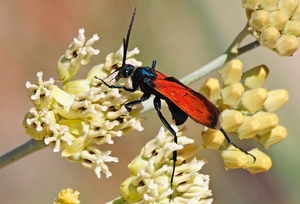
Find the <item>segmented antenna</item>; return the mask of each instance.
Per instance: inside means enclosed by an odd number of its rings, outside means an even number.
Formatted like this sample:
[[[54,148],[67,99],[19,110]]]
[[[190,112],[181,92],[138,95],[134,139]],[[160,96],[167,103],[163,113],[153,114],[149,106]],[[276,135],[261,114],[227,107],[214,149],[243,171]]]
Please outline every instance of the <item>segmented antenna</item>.
[[[127,39],[123,38],[123,58],[121,67],[115,69],[110,75],[105,78],[107,78],[115,73],[119,71],[123,68],[124,68],[126,64],[125,62],[127,57],[127,53],[129,42],[130,35],[134,20],[134,19],[136,12],[136,7],[135,5],[134,10],[130,23],[126,37],[126,38]],[[117,82],[120,77],[119,73],[115,78]]]
[[[129,42],[130,35],[134,20],[134,19],[136,12],[136,7],[135,5],[134,10],[130,23],[127,34],[126,39],[123,38],[123,57],[122,68],[125,64],[126,58],[127,57],[127,53]]]

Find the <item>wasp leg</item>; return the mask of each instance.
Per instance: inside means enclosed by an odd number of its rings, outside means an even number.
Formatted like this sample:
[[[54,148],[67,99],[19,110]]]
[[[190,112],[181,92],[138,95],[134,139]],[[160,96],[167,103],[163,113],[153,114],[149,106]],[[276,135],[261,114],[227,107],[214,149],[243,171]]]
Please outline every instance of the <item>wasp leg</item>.
[[[169,123],[167,121],[163,115],[160,110],[161,108],[161,102],[159,97],[155,97],[154,100],[154,106],[160,119],[165,127],[169,130],[174,137],[174,141],[177,145],[177,137],[176,133]],[[175,168],[177,160],[177,151],[173,151],[173,170],[172,172],[170,184],[172,190],[172,188],[173,180],[175,172]],[[171,197],[170,198],[171,200]]]

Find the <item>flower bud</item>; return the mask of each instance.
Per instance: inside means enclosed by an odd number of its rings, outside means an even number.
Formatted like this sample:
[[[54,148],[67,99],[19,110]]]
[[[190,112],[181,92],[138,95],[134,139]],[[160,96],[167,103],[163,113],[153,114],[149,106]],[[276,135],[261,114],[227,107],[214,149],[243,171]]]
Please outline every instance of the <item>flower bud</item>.
[[[235,83],[227,86],[221,90],[222,100],[223,98],[223,103],[235,108],[240,102],[242,98],[244,92],[244,88],[242,84],[240,83]]]
[[[300,21],[288,21],[282,33],[285,35],[292,35],[298,37],[299,37],[300,33]]]
[[[288,92],[286,90],[282,89],[277,89],[268,92],[268,97],[264,103],[263,106],[265,111],[266,110],[268,112],[273,112],[275,111],[287,102],[289,98]]]
[[[254,163],[253,161],[249,159],[249,161],[246,167],[244,168],[248,171],[253,174],[260,173],[268,171],[271,167],[272,165],[272,161],[269,156],[260,151],[260,150],[256,148],[249,151],[248,152],[256,157],[256,161]],[[250,157],[250,155],[247,156]]]
[[[143,169],[143,168],[147,167],[147,166],[149,162],[147,159],[145,159],[141,154],[139,155],[131,161],[131,162],[128,166],[129,172],[130,170],[131,175],[137,175],[137,174],[139,170],[139,169]]]
[[[278,1],[278,6],[279,10],[284,11],[289,16],[291,16],[293,13],[297,8],[299,4],[299,1],[297,0],[282,0]]]
[[[279,55],[284,56],[292,56],[294,52],[298,49],[299,45],[298,38],[292,35],[282,35],[279,39],[276,44],[276,48]]]
[[[277,126],[270,131],[262,135],[257,136],[257,140],[264,148],[268,148],[273,145],[278,143],[284,139],[285,139],[287,135],[287,131],[285,127],[281,126]]]
[[[138,201],[142,199],[142,194],[140,194],[137,190],[138,187],[133,185],[132,184],[132,179],[136,176],[130,176],[122,183],[119,190],[120,190],[120,193],[125,200],[131,203],[137,202]]]
[[[266,89],[262,88],[256,88],[247,91],[243,94],[242,101],[242,106],[251,113],[254,113],[261,109],[264,102],[267,98],[268,97],[268,93]]]
[[[262,33],[260,35],[260,41],[262,45],[270,49],[272,49],[276,47],[276,43],[280,36],[280,34],[278,30],[274,27],[271,26],[262,31]]]
[[[289,19],[289,17],[285,12],[281,11],[275,11],[270,14],[270,18],[271,26],[275,27],[278,30],[283,30],[283,29],[285,26]]]
[[[260,2],[260,6],[263,10],[272,11],[276,10],[277,8],[277,6],[278,0],[261,0]]]
[[[218,149],[222,144],[224,140],[224,136],[221,131],[213,129],[207,129],[207,130],[202,132],[202,143],[203,147],[207,148],[208,149]]]
[[[80,93],[87,93],[90,89],[90,82],[91,81],[82,79],[80,80],[76,80],[68,82],[63,86],[63,90],[70,94],[72,94],[76,95]]]
[[[203,94],[206,98],[213,102],[219,100],[220,98],[220,87],[219,80],[218,80],[214,78],[209,78],[204,84],[200,90],[199,89],[199,93]]]
[[[269,70],[267,66],[265,65],[259,65],[245,72],[242,77],[242,80],[245,87],[246,88],[252,89],[260,87],[263,85],[269,73]]]
[[[242,0],[242,4],[244,8],[248,9],[255,10],[257,9],[261,1],[259,0]]]
[[[261,122],[256,118],[248,116],[246,116],[245,115],[243,124],[240,126],[236,132],[237,132],[239,138],[242,139],[248,139],[253,137],[260,131],[261,127]]]
[[[261,127],[259,132],[257,133],[260,135],[264,134],[274,128],[278,125],[279,120],[276,114],[274,113],[272,113],[260,111],[260,112],[257,113],[253,115],[253,117],[259,119],[261,123]]]
[[[220,75],[225,86],[226,85],[227,85],[239,82],[241,78],[242,74],[243,65],[241,61],[237,59],[234,59],[225,64],[219,71],[219,75]]]
[[[300,19],[300,6],[298,6],[296,10],[295,10],[293,15],[291,16],[290,20],[294,20],[299,21]]]
[[[260,10],[252,12],[251,17],[249,21],[250,25],[256,30],[259,31],[263,31],[266,27],[270,25],[270,17],[268,12],[264,10]]]
[[[222,128],[227,132],[233,132],[237,130],[243,123],[244,122],[244,118],[243,114],[239,111],[227,109],[228,110],[223,111],[222,114],[223,121],[222,124]]]
[[[230,145],[226,150],[222,151],[222,156],[224,164],[226,169],[234,169],[245,168],[248,162],[248,158],[246,154],[238,149],[232,145]]]

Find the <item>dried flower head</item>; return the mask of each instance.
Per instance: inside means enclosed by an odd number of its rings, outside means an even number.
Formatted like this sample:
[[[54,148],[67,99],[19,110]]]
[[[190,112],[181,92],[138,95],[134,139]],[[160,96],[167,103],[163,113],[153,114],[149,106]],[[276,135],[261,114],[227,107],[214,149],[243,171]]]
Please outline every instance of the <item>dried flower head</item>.
[[[200,92],[210,99],[213,95],[213,101],[221,112],[223,120],[222,127],[226,132],[236,135],[241,139],[245,139],[255,140],[261,144],[264,148],[268,148],[273,145],[281,141],[286,137],[287,133],[286,129],[282,126],[278,125],[279,121],[278,117],[274,112],[288,101],[288,94],[286,90],[280,89],[268,91],[262,87],[269,73],[269,69],[264,65],[257,66],[243,73],[243,66],[240,60],[236,59],[227,63],[219,71],[223,84],[219,91],[215,87],[221,87],[217,80],[208,79],[200,90]],[[225,166],[228,169],[244,168],[248,170],[252,173],[257,173],[268,170],[272,164],[271,159],[263,159],[270,161],[264,163],[264,168],[255,167],[256,171],[246,167],[253,163],[253,159],[237,149],[227,144],[224,140],[222,133],[218,130],[206,129],[202,134],[203,147],[211,149],[218,149],[221,151]],[[269,157],[262,153],[257,153],[258,149],[253,155],[260,161],[260,156]],[[214,87],[208,92],[209,87]],[[255,162],[258,166],[260,162]],[[205,94],[210,93],[209,96]]]
[[[37,72],[37,81],[34,85],[27,81],[26,86],[29,91],[29,96],[34,106],[25,116],[23,124],[28,135],[37,140],[44,140],[45,144],[51,146],[54,152],[62,152],[62,157],[68,157],[71,161],[80,163],[85,167],[94,171],[99,179],[101,176],[100,171],[105,173],[107,177],[112,176],[105,162],[118,162],[117,158],[109,156],[112,152],[99,150],[95,145],[108,144],[113,144],[113,137],[120,137],[133,130],[143,131],[139,114],[142,109],[142,105],[136,106],[134,110],[129,113],[124,106],[126,102],[137,99],[141,96],[140,92],[129,93],[118,89],[110,89],[101,82],[99,78],[109,77],[116,67],[122,62],[123,52],[122,46],[117,52],[107,55],[105,64],[100,64],[92,68],[85,79],[71,80],[78,71],[81,65],[86,65],[89,61],[91,56],[100,53],[91,47],[94,42],[98,40],[98,36],[94,35],[91,39],[85,42],[84,30],[80,28],[78,38],[75,38],[73,42],[59,61],[56,69],[60,79],[64,84],[62,88],[56,86],[53,77],[46,81],[42,80],[43,72]],[[127,60],[134,65],[140,66],[142,64],[131,57],[139,53],[138,48],[128,53]],[[123,83],[127,86],[131,85],[131,80],[124,80]]]
[[[156,137],[145,145],[140,154],[140,155],[135,158],[128,167],[132,175],[121,184],[120,190],[124,203],[192,203],[211,203],[213,198],[209,198],[212,194],[209,188],[209,176],[198,173],[204,164],[204,161],[196,159],[195,154],[199,151],[199,146],[195,145],[193,140],[183,136],[183,129],[178,130],[176,126],[172,125],[172,128],[175,130],[178,137],[178,144],[174,143],[174,136],[162,127]],[[176,164],[172,190],[170,184],[171,176],[173,168],[173,162],[172,158],[174,150],[178,150],[178,160]],[[170,194],[172,198],[170,201]]]
[[[297,50],[299,46],[299,42],[297,38],[300,36],[300,13],[299,0],[283,0],[279,1],[275,0],[254,0],[242,0],[243,6],[246,10],[248,21],[249,30],[252,35],[260,41],[261,45],[266,47],[277,52],[280,56],[291,56]]]

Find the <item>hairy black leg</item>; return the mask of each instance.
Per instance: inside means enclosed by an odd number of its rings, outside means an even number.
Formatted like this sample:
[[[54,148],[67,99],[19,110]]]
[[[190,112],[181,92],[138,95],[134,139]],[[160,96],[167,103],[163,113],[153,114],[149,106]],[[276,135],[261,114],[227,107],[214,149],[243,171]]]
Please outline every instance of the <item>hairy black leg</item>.
[[[154,100],[154,106],[160,119],[165,127],[169,130],[174,137],[174,141],[177,145],[177,137],[176,133],[169,123],[167,121],[163,115],[160,110],[161,108],[161,102],[159,97],[155,97]],[[173,180],[175,172],[175,168],[177,159],[177,151],[173,151],[173,169],[170,184],[171,188],[172,188]]]
[[[227,134],[226,133],[223,129],[224,128],[220,128],[221,133],[222,132],[226,139],[229,145],[230,144],[234,146],[234,147],[247,154],[247,155],[251,155],[249,156],[253,157],[254,161],[255,164],[256,158],[255,156],[251,154],[239,147],[231,141]]]

